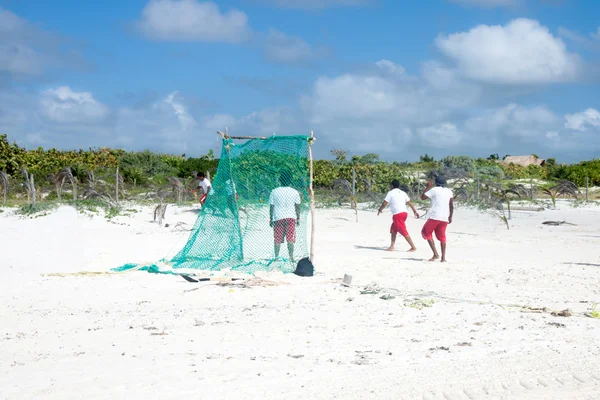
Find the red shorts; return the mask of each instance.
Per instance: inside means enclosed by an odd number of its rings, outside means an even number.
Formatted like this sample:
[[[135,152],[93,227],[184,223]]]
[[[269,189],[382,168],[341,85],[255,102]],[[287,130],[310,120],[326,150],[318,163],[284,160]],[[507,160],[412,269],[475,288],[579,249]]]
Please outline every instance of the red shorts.
[[[408,232],[406,228],[407,212],[401,212],[403,213],[394,214],[392,217],[393,221],[391,226],[390,229],[390,233],[394,233],[396,232],[400,233],[404,237],[408,236]]]
[[[447,221],[441,221],[437,220],[429,219],[425,224],[422,229],[422,235],[425,240],[432,240],[433,236],[433,232],[435,232],[436,238],[442,243],[446,243],[446,230],[448,223]]]
[[[289,243],[295,243],[296,237],[296,233],[295,229],[296,225],[296,220],[292,218],[275,221],[273,226],[274,230],[274,235],[275,243],[279,244],[283,243],[284,239]]]
[[[203,205],[207,197],[207,194],[203,194],[205,195],[202,195],[200,199],[200,203]]]

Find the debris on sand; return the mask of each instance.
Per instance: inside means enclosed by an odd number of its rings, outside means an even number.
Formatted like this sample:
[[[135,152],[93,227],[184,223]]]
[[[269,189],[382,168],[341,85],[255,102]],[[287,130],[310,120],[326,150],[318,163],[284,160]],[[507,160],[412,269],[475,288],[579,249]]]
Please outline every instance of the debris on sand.
[[[451,348],[443,346],[437,346],[439,347],[430,348],[429,351],[445,351],[449,352]]]
[[[374,282],[364,287],[366,288],[362,289],[364,290],[361,290],[360,294],[377,294],[382,290],[376,282]]]
[[[407,307],[415,308],[419,310],[421,310],[424,308],[428,307],[432,307],[435,302],[437,302],[433,299],[427,299],[415,298],[411,300],[409,299],[405,300],[404,305]]]
[[[572,315],[571,310],[567,309],[564,310],[556,312],[552,312],[551,314],[552,316],[569,317]]]
[[[567,225],[576,226],[576,224],[569,223],[565,221],[546,221],[541,223],[545,225],[554,226]]]

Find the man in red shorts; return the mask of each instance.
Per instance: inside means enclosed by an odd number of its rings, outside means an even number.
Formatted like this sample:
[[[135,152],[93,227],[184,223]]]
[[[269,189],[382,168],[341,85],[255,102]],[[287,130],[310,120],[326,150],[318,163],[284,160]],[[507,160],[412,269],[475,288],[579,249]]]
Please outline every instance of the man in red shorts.
[[[294,261],[294,245],[296,238],[296,227],[300,222],[300,205],[301,201],[299,192],[291,187],[291,178],[289,173],[283,172],[280,177],[280,182],[281,186],[272,191],[269,198],[270,210],[270,225],[274,230],[274,247],[275,257],[279,257],[280,248],[285,238],[287,244],[289,257],[292,262]]]
[[[436,187],[432,187],[434,182],[428,181],[425,191],[421,197],[424,200],[431,199],[431,205],[429,213],[429,218],[422,229],[422,237],[427,240],[433,252],[433,257],[428,261],[434,261],[440,258],[433,239],[433,233],[435,232],[436,238],[440,241],[441,251],[441,262],[446,262],[446,228],[449,223],[452,223],[453,209],[453,194],[451,190],[446,187],[446,180],[440,176],[435,176]]]
[[[208,194],[211,189],[211,184],[208,178],[207,179],[204,172],[200,172],[197,174],[198,182],[198,189],[202,188],[203,192],[203,194],[200,199],[200,204],[203,206],[206,200]]]
[[[407,194],[399,188],[400,184],[398,180],[393,180],[391,184],[392,188],[386,195],[385,199],[379,209],[377,215],[380,215],[385,207],[389,204],[393,221],[390,229],[391,239],[391,244],[387,251],[394,251],[394,249],[397,233],[400,233],[406,240],[411,247],[407,252],[413,252],[417,250],[406,228],[406,224],[405,223],[408,215],[406,205],[408,204],[412,210],[416,218],[418,219],[419,215]]]

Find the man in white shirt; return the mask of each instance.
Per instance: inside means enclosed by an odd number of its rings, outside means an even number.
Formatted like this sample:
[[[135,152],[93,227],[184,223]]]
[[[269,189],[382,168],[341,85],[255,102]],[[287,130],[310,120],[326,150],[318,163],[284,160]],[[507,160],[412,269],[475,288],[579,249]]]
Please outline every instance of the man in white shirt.
[[[200,199],[200,204],[203,206],[209,192],[211,188],[211,184],[208,178],[207,179],[204,172],[198,172],[197,176],[199,180],[198,185],[199,190],[201,187],[203,191],[203,194]]]
[[[419,215],[406,192],[402,191],[398,180],[393,180],[391,184],[392,188],[387,194],[383,202],[378,211],[379,216],[388,203],[392,214],[392,224],[390,228],[391,240],[391,244],[387,251],[394,251],[394,249],[397,233],[400,233],[406,240],[411,247],[407,252],[413,252],[417,250],[406,228],[406,224],[405,223],[408,215],[406,205],[408,204],[412,210],[416,218],[418,219]]]
[[[453,194],[451,190],[446,187],[446,180],[440,176],[435,176],[436,187],[432,188],[433,182],[428,181],[425,191],[421,197],[424,200],[431,199],[431,205],[429,213],[429,218],[422,229],[422,237],[427,240],[433,252],[433,257],[428,261],[434,261],[440,258],[433,239],[433,233],[435,232],[436,237],[440,242],[441,250],[442,254],[441,258],[441,262],[446,262],[446,228],[448,224],[452,222],[454,208],[453,203]]]
[[[280,177],[280,183],[282,186],[277,188],[272,191],[269,198],[270,210],[270,225],[274,231],[274,247],[275,257],[279,257],[280,247],[284,240],[287,242],[289,256],[291,261],[294,261],[294,245],[296,238],[296,227],[300,222],[300,205],[301,201],[299,192],[291,187],[291,178],[289,173],[283,172]]]

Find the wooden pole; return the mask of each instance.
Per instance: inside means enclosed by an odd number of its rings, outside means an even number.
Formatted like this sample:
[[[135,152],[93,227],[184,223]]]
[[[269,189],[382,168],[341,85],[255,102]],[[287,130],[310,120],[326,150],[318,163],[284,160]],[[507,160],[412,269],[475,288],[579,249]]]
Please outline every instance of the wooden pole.
[[[352,195],[355,196],[356,196],[356,170],[355,166],[353,166],[352,175]]]
[[[533,178],[530,178],[530,193],[531,201],[535,200],[534,199],[533,182]]]
[[[314,256],[315,228],[315,206],[313,180],[313,165],[312,144],[314,140],[314,133],[311,129],[309,143],[309,183],[310,199],[311,221],[310,254],[309,252],[310,261],[314,264],[315,261]]]
[[[226,129],[226,132],[224,133],[220,131],[217,131],[217,134],[224,138],[238,140],[257,139],[264,140],[269,139],[269,137],[249,136],[229,136]]]
[[[32,204],[35,208],[36,204],[36,197],[37,195],[35,187],[34,179],[34,175],[32,173],[30,176],[30,182],[32,194]]]
[[[116,180],[115,187],[116,192],[115,194],[115,198],[117,205],[119,201],[119,168],[117,165],[115,179]]]
[[[586,176],[586,202],[589,202],[589,177]]]

